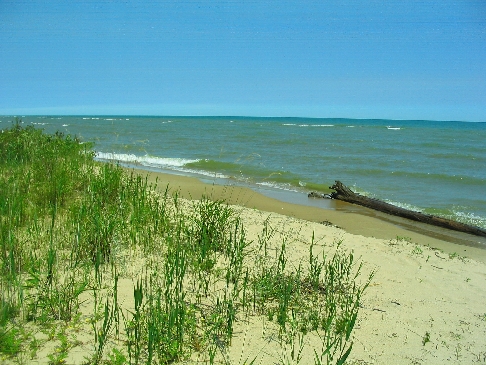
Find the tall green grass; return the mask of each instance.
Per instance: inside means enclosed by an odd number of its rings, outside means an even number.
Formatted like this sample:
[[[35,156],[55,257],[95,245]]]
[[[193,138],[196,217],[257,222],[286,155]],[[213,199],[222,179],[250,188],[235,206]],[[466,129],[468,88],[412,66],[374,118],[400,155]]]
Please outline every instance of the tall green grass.
[[[11,363],[27,356],[36,357],[32,350],[41,340],[35,335],[61,321],[66,329],[82,326],[81,317],[89,324],[83,328],[92,335],[92,352],[86,355],[86,364],[167,364],[186,360],[198,352],[206,362],[229,361],[228,352],[234,338],[236,325],[242,321],[250,322],[264,316],[277,325],[280,346],[293,348],[285,363],[300,363],[305,337],[312,332],[321,337],[322,349],[314,349],[314,364],[343,364],[352,350],[352,331],[356,322],[361,298],[371,278],[363,284],[356,284],[361,267],[355,264],[353,255],[339,249],[330,257],[314,255],[313,237],[309,246],[309,260],[295,267],[288,264],[288,243],[284,237],[273,256],[277,234],[266,219],[256,243],[248,239],[243,220],[223,201],[206,198],[190,203],[181,200],[167,188],[160,190],[145,178],[128,172],[117,165],[96,163],[91,145],[60,133],[48,135],[18,120],[11,128],[0,132],[0,351]],[[147,264],[133,275],[133,301],[121,305],[119,299],[119,278],[130,277],[127,261],[132,260],[134,254]],[[63,350],[49,355],[46,363],[69,363],[69,353],[77,343],[69,343],[69,335],[63,332],[59,339]]]

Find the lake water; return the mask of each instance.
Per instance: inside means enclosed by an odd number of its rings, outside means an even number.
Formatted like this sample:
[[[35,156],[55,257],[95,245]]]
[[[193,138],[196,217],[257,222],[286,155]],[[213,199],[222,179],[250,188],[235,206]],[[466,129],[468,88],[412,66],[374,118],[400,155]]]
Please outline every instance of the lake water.
[[[94,142],[100,160],[115,160],[136,165],[140,168],[198,176],[207,180],[246,184],[258,189],[280,193],[301,193],[303,201],[308,198],[303,194],[312,191],[328,192],[334,180],[340,180],[354,191],[408,208],[453,219],[486,228],[486,123],[338,119],[230,117],[214,117],[54,116],[22,116],[23,124],[32,124],[49,132],[61,131]],[[10,127],[13,117],[0,117],[0,129]]]

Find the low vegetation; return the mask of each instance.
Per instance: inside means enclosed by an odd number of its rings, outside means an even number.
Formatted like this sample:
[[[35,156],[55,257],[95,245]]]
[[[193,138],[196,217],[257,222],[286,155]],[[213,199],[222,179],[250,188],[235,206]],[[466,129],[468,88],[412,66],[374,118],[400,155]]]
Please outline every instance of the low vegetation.
[[[0,132],[0,357],[4,363],[29,363],[33,360],[47,364],[79,363],[79,355],[85,364],[107,364],[236,363],[227,353],[233,342],[243,340],[234,330],[242,323],[268,322],[273,325],[276,341],[283,351],[275,363],[296,364],[301,361],[306,335],[319,336],[322,346],[312,350],[314,364],[343,364],[352,350],[352,332],[356,322],[362,295],[372,276],[359,285],[357,279],[361,267],[354,262],[353,255],[338,249],[328,257],[314,254],[313,238],[309,238],[309,259],[296,267],[288,264],[288,241],[277,237],[274,230],[266,220],[256,241],[248,239],[242,220],[233,208],[222,202],[207,198],[194,202],[183,201],[166,189],[161,191],[141,176],[129,172],[114,164],[95,162],[91,143],[81,143],[77,138],[59,133],[48,135],[18,121],[10,128]],[[244,353],[239,363],[259,363],[258,354],[250,357]]]

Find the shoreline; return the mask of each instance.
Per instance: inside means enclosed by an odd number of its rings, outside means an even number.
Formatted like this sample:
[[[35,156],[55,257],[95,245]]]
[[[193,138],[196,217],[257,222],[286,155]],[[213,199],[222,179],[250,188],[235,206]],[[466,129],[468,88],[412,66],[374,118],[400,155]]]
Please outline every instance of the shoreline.
[[[178,192],[181,198],[197,200],[204,196],[225,201],[226,203],[271,213],[275,213],[312,222],[329,222],[351,234],[387,240],[392,240],[398,237],[405,238],[414,243],[440,250],[448,254],[462,256],[486,263],[486,240],[475,236],[411,221],[336,200],[322,201],[305,197],[308,201],[299,203],[282,201],[278,198],[279,192],[272,192],[273,197],[264,194],[263,189],[255,190],[248,187],[236,185],[223,185],[205,182],[197,177],[179,175],[130,167],[124,167],[125,169],[147,177],[149,183],[157,183],[158,190],[165,190],[168,185],[170,193]]]

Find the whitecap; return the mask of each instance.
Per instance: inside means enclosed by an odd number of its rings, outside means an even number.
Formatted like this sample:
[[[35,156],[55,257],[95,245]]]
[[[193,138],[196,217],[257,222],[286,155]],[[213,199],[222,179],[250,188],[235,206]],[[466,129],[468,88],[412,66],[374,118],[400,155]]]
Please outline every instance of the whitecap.
[[[414,205],[413,205],[405,203],[392,201],[388,200],[385,200],[385,202],[394,206],[412,211],[417,212],[421,212],[424,210]]]
[[[151,156],[147,155],[143,156],[137,156],[133,154],[123,154],[113,153],[97,152],[96,156],[98,159],[123,162],[140,164],[145,166],[170,168],[171,167],[181,167],[189,163],[198,162],[199,160],[192,159],[174,158],[164,158]]]
[[[159,169],[165,169],[187,174],[192,174],[210,177],[213,178],[229,179],[231,177],[220,173],[194,169],[185,167],[187,164],[200,161],[196,159],[172,158],[164,158],[151,156],[147,155],[143,156],[137,156],[133,154],[121,154],[113,153],[97,152],[95,157],[99,160],[108,161],[113,161],[123,163],[132,164]]]
[[[468,224],[486,228],[486,219],[477,215],[473,213],[469,212],[458,211],[454,209],[453,213],[457,218],[457,220],[464,222]]]
[[[297,190],[289,184],[281,184],[269,182],[257,182],[256,185],[262,186],[269,187],[273,189],[283,190],[287,191],[296,192],[300,192]]]
[[[207,171],[203,170],[199,170],[183,168],[174,168],[174,170],[182,172],[187,173],[205,176],[214,178],[225,179],[229,179],[232,177],[220,173]]]

